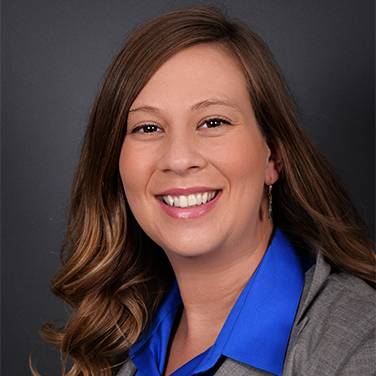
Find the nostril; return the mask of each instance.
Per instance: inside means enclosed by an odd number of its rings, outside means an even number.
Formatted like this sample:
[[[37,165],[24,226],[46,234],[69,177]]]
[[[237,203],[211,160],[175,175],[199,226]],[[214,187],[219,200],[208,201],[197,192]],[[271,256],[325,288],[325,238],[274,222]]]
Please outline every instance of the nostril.
[[[158,164],[160,169],[165,172],[173,172],[179,174],[183,174],[189,171],[202,169],[206,164],[206,160],[204,156],[202,151],[196,145],[193,140],[187,140],[187,136],[183,136],[186,139],[168,143],[164,149]]]

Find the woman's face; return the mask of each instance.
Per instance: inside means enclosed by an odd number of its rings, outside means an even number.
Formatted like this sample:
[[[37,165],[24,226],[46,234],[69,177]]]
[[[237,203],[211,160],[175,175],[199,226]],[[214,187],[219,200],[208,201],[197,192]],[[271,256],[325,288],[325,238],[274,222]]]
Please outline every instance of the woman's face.
[[[136,219],[145,232],[170,255],[188,257],[241,248],[248,251],[257,246],[260,240],[273,226],[267,216],[267,202],[264,187],[277,177],[270,150],[257,125],[243,75],[236,62],[227,51],[215,44],[204,44],[187,48],[175,54],[160,67],[134,101],[129,113],[126,135],[119,160],[120,173],[127,200]]]

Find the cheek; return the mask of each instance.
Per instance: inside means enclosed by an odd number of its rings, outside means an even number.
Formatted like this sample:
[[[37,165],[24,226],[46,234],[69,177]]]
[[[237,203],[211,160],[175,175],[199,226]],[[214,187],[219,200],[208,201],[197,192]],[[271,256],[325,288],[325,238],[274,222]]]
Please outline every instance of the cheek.
[[[251,179],[252,181],[259,180],[263,182],[265,174],[268,158],[267,149],[263,143],[255,142],[246,137],[243,137],[234,139],[231,143],[224,145],[217,149],[216,153],[211,153],[212,156],[221,167],[222,170],[230,177],[242,180],[242,181]]]
[[[143,159],[138,151],[124,143],[120,156],[119,161],[119,170],[124,190],[128,200],[133,196],[141,192],[145,192],[145,185],[147,181],[147,162]]]
[[[132,148],[125,144],[122,149],[119,160],[119,170],[126,199],[133,214],[136,220],[145,231],[145,222],[147,225],[147,218],[148,208],[145,194],[148,184],[150,176],[150,170],[147,159],[140,156],[142,156],[137,149]]]

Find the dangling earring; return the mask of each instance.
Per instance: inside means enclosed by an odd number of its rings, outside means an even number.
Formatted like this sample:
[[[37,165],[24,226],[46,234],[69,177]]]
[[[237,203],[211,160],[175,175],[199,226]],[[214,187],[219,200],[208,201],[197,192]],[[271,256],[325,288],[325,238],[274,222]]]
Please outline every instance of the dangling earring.
[[[272,203],[272,183],[270,183],[268,190],[269,207],[268,212],[268,218],[271,219],[273,218]]]

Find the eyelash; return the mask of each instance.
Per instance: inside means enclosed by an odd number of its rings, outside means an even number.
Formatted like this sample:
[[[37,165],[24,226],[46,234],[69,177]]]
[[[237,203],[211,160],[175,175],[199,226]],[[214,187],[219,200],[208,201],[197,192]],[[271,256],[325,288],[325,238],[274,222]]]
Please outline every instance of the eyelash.
[[[212,126],[207,125],[210,123],[215,123],[213,122],[225,124],[228,125],[232,124],[226,119],[218,117],[214,117],[214,118],[205,119],[200,126],[201,129],[206,123],[208,129],[209,128],[216,128],[222,124],[219,124]]]
[[[151,124],[144,124],[139,126],[138,126],[133,129],[132,129],[131,133],[136,133],[141,131],[142,130],[144,131],[141,133],[153,133],[158,131],[159,127],[157,125]],[[152,132],[151,129],[149,128],[153,128]],[[146,132],[145,129],[148,129]]]
[[[213,117],[215,118],[211,118],[203,120],[199,127],[200,128],[204,128],[204,125],[206,125],[205,129],[206,128],[216,128],[220,126],[222,124],[230,125],[231,123],[227,120],[223,118],[217,117]],[[156,125],[152,124],[144,124],[134,128],[131,132],[132,133],[136,133],[142,131],[141,133],[151,134],[152,133],[159,132],[157,131],[161,129]],[[222,123],[216,125],[210,124],[212,123]]]

